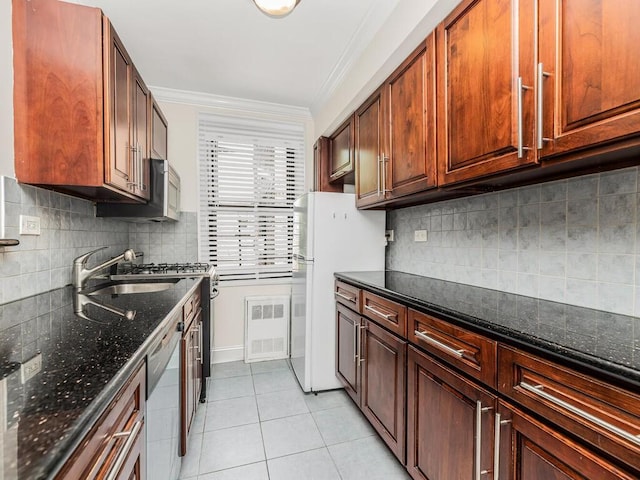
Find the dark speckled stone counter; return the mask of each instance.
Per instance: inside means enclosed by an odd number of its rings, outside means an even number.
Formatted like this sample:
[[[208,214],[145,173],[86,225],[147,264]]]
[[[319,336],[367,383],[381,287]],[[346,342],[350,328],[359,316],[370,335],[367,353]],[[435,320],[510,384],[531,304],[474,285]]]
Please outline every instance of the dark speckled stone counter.
[[[372,272],[352,272],[336,273],[337,278],[404,304],[421,311],[434,314],[516,346],[534,351],[593,374],[606,376],[633,389],[640,387],[640,318],[621,315],[477,287],[394,271],[376,271]]]
[[[122,310],[136,310],[135,319],[128,320],[100,308],[88,305],[85,311],[90,320],[76,317],[73,307],[73,289],[69,287],[45,293],[0,306],[0,356],[3,368],[3,377],[0,383],[0,418],[3,422],[1,433],[5,477],[34,480],[53,476],[109,403],[128,377],[146,356],[146,350],[161,327],[162,322],[199,283],[201,279],[182,279],[168,290],[152,293],[96,297],[99,301]],[[42,354],[42,370],[23,384],[19,366],[38,354]]]

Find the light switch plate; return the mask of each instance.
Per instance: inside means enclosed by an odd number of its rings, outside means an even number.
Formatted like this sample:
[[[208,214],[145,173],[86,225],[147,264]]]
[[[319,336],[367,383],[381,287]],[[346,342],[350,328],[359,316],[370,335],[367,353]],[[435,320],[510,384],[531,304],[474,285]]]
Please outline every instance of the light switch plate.
[[[32,358],[21,365],[21,380],[23,384],[25,383],[42,370],[42,356],[40,352]]]
[[[34,216],[20,215],[20,229],[19,233],[22,235],[40,235],[41,232],[40,227],[40,218]]]

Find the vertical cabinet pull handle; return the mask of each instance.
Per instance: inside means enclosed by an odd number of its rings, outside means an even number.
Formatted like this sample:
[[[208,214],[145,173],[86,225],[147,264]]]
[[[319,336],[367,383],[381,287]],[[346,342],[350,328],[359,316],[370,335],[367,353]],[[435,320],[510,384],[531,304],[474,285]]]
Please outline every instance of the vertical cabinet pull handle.
[[[381,190],[381,160],[379,154],[377,157],[377,186],[376,190],[377,196],[380,196]]]
[[[477,399],[476,406],[476,431],[474,459],[475,473],[474,480],[481,480],[481,475],[486,475],[490,471],[481,469],[482,438],[482,414],[492,409],[492,407],[482,407],[482,402]]]
[[[493,480],[499,480],[500,451],[501,435],[501,427],[510,423],[511,423],[511,420],[501,420],[501,413],[496,413],[494,423],[494,461],[493,476]]]
[[[523,158],[525,150],[529,150],[530,148],[523,145],[524,126],[523,125],[523,92],[532,88],[523,84],[522,77],[518,77],[516,89],[517,89],[517,154],[518,158]]]
[[[389,158],[387,155],[383,155],[382,158],[382,195],[386,195],[387,192],[388,194],[391,190],[387,189],[387,163],[389,162]]]
[[[552,139],[543,137],[543,123],[544,101],[544,81],[545,77],[549,77],[551,74],[544,71],[543,63],[538,63],[537,68],[537,113],[537,149],[542,149],[544,145],[544,142],[548,142]]]
[[[358,337],[359,331],[359,327],[358,322],[354,321],[353,326],[354,330],[353,334],[354,338],[354,363],[358,364],[359,357],[358,353],[359,347]]]
[[[359,359],[359,363],[362,364],[365,360],[364,356],[362,352],[362,336],[360,332],[367,329],[367,326],[363,324],[362,323],[359,327],[359,335],[358,333],[359,341],[359,350],[358,355]]]

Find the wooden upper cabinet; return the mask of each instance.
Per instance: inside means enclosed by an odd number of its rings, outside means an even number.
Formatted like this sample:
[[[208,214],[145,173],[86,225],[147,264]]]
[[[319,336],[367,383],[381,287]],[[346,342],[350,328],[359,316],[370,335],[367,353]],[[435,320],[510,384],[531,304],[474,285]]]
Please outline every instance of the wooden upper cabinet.
[[[422,191],[436,186],[435,102],[435,52],[434,35],[430,34],[424,43],[420,45],[386,81],[384,87],[387,109],[386,128],[388,129],[386,150],[389,164],[385,165],[387,176],[385,180],[386,188],[390,190],[386,195],[391,199]]]
[[[637,26],[637,20],[640,16],[640,2],[633,0],[624,0],[613,2],[602,0],[585,0],[578,2],[559,0],[554,2],[540,2],[539,27],[539,70],[538,81],[541,95],[543,126],[539,136],[542,157],[549,156],[594,145],[640,132],[640,65],[638,61],[637,50],[640,43],[640,30]]]
[[[536,163],[533,128],[534,87],[534,9],[532,0],[464,0],[437,28],[438,150],[438,180],[440,185],[467,181]]]
[[[41,0],[13,0],[15,163],[16,175],[19,182],[39,185],[96,200],[136,202],[149,197],[144,184],[147,177],[149,144],[147,133],[149,91],[136,71],[130,58],[112,26],[100,9],[57,1]]]
[[[351,175],[354,171],[354,156],[353,152],[354,144],[354,132],[353,117],[349,117],[329,138],[330,181],[335,181],[341,179],[341,183],[348,182],[349,178],[343,178]]]
[[[355,150],[356,172],[356,203],[359,208],[377,204],[384,200],[385,185],[383,180],[383,166],[385,162],[384,153],[384,126],[383,111],[384,103],[382,98],[383,88],[381,87],[355,112]]]
[[[329,150],[330,146],[330,142],[328,137],[321,136],[317,140],[313,147],[314,169],[314,191],[327,192],[342,192],[343,188],[341,184],[337,183],[330,183],[331,180],[330,175],[330,154]]]

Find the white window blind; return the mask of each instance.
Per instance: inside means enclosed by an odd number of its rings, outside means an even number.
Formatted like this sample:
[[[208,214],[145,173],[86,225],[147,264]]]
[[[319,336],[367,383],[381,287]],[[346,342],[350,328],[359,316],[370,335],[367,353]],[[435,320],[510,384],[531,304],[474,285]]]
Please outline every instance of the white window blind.
[[[293,201],[304,192],[304,128],[302,124],[292,124],[222,117],[202,114],[199,119],[200,236],[201,260],[215,264],[221,280],[255,280],[290,277],[292,271]]]

